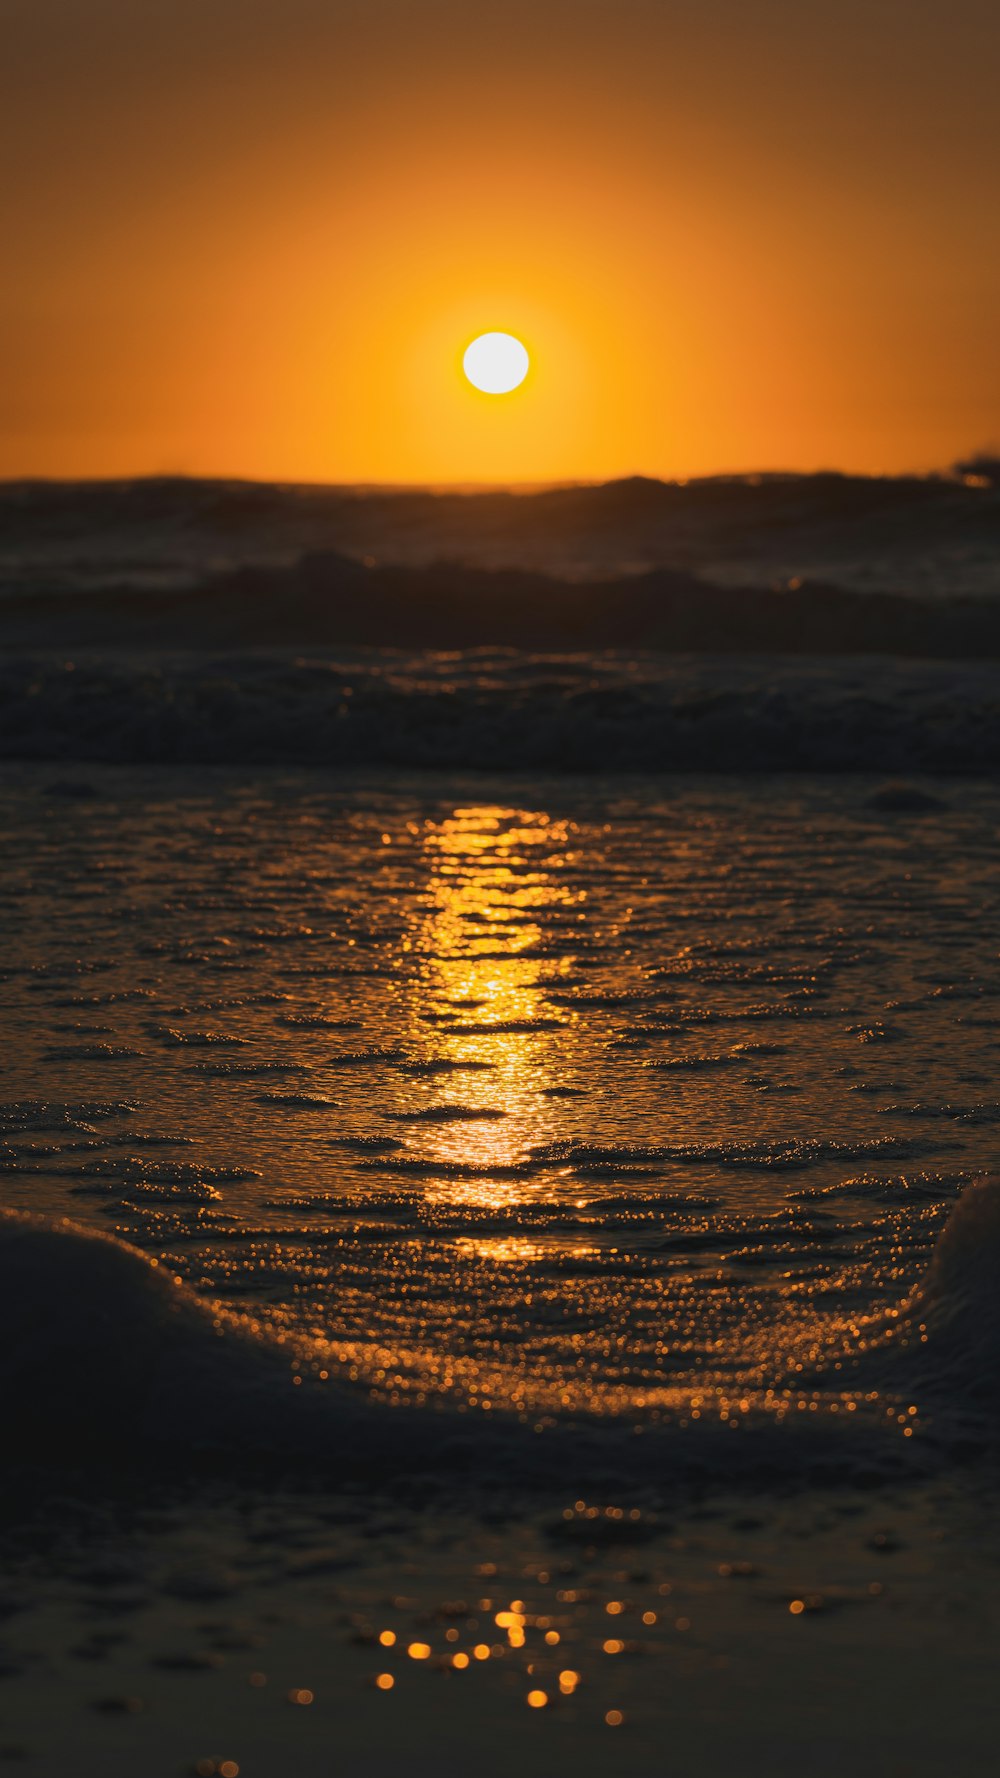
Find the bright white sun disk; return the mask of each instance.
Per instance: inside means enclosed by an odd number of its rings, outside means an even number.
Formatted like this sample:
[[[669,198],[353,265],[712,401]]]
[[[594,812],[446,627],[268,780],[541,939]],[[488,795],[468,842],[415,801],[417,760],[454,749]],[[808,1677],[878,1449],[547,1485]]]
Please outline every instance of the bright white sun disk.
[[[463,356],[463,369],[468,380],[481,391],[492,394],[508,393],[519,386],[524,380],[529,368],[529,357],[524,345],[512,335],[502,332],[490,332],[479,336],[470,343]]]

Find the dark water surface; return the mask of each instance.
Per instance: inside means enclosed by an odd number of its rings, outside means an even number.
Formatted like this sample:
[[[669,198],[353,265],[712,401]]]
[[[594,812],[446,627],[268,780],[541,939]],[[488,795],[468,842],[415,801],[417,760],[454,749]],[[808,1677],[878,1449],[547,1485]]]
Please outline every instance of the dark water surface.
[[[318,1338],[317,1349],[384,1400],[448,1400],[469,1411],[512,1407],[528,1419],[618,1413],[689,1423],[707,1413],[877,1414],[908,1433],[915,1415],[905,1395],[878,1401],[838,1373],[842,1357],[914,1289],[957,1194],[993,1157],[1000,1110],[997,862],[1000,790],[979,780],[934,785],[939,805],[908,813],[869,807],[874,782],[860,778],[556,779],[90,767],[79,781],[27,764],[2,773],[5,1099],[0,1167],[7,1206],[68,1214],[139,1245],[201,1291],[281,1331]]]

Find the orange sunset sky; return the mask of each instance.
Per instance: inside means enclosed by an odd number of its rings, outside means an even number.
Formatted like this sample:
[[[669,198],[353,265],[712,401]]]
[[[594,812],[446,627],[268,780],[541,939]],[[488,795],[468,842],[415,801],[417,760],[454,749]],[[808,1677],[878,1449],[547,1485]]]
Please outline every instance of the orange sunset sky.
[[[996,225],[998,9],[990,0],[263,0],[0,0],[3,277],[0,284],[0,475],[112,475],[169,471],[337,481],[512,481],[829,466],[870,471],[936,467],[1000,437],[1000,232]],[[533,367],[522,389],[502,398],[475,393],[460,373],[463,346],[485,329],[510,330],[528,345]]]

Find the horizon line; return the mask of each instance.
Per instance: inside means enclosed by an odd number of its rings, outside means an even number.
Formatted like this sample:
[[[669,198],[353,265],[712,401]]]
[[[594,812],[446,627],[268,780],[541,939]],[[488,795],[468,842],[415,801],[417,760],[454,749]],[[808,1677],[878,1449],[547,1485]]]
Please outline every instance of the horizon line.
[[[347,492],[355,495],[402,494],[454,495],[502,494],[527,495],[549,492],[608,488],[640,483],[672,489],[723,482],[756,485],[773,482],[832,478],[861,481],[954,481],[967,486],[989,485],[997,475],[997,454],[989,449],[978,449],[944,467],[902,470],[853,470],[824,465],[809,469],[765,468],[731,469],[691,475],[661,476],[638,470],[606,477],[562,477],[522,481],[508,480],[407,481],[362,479],[354,481],[237,474],[166,469],[104,474],[25,474],[0,476],[0,489],[46,487],[119,487],[140,484],[213,484],[222,486]],[[981,478],[975,471],[980,465],[994,474]]]

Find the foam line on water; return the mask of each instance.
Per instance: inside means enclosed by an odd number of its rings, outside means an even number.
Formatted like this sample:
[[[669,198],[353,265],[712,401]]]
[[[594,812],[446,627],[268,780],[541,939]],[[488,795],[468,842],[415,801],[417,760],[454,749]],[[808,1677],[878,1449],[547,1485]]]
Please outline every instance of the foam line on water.
[[[537,769],[584,771],[857,771],[955,773],[994,771],[1000,764],[997,665],[976,662],[809,659],[581,655],[553,658],[560,671],[539,677],[540,658],[524,653],[393,657],[372,649],[345,659],[305,660],[275,651],[243,657],[81,655],[67,672],[64,656],[8,655],[0,670],[0,757],[73,761],[389,765],[411,768]],[[941,801],[916,787],[896,783],[885,787],[872,809],[899,819],[933,820]],[[94,794],[85,780],[53,780],[50,795]],[[577,939],[549,943],[545,955],[575,954]]]
[[[723,1415],[651,1425],[641,1440],[619,1419],[579,1418],[545,1432],[505,1414],[473,1415],[377,1402],[335,1373],[320,1385],[305,1347],[275,1337],[253,1320],[202,1300],[158,1263],[113,1237],[81,1229],[68,1220],[0,1212],[0,1399],[16,1456],[29,1461],[114,1462],[116,1454],[159,1467],[278,1465],[285,1474],[344,1476],[362,1472],[389,1484],[413,1472],[454,1474],[455,1468],[512,1481],[560,1481],[568,1471],[676,1484],[780,1480],[887,1478],[927,1464],[935,1449],[891,1439],[876,1414],[750,1414],[735,1427]],[[979,1419],[998,1406],[997,1357],[1000,1350],[1000,1311],[995,1282],[1000,1243],[1000,1184],[990,1180],[970,1186],[951,1214],[923,1286],[877,1338],[868,1333],[828,1377],[810,1380],[832,1391],[881,1379],[883,1402],[897,1387],[937,1412],[937,1447],[961,1431],[964,1405]]]

